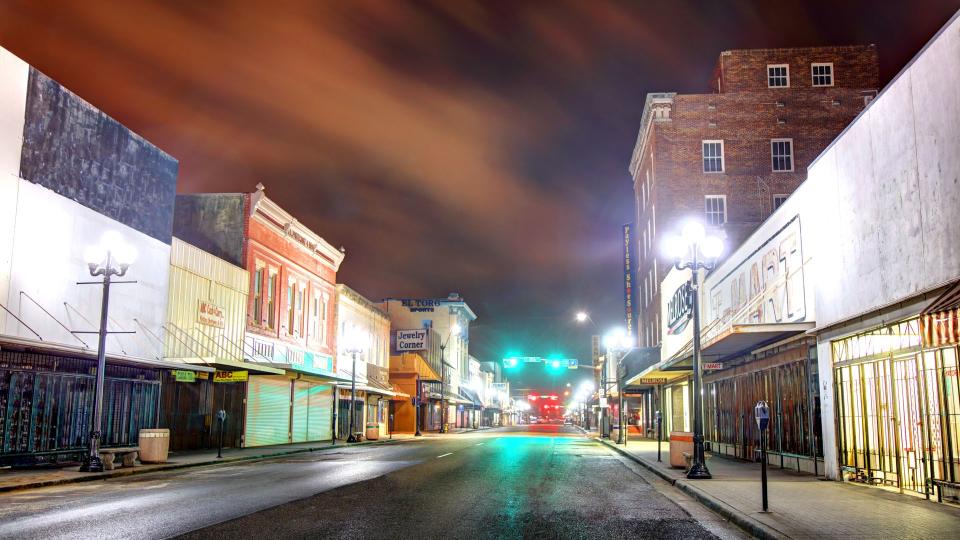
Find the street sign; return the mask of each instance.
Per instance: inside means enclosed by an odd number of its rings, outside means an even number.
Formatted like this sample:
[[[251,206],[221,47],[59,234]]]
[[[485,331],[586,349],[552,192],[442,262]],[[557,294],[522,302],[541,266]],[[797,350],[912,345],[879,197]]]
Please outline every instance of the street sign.
[[[578,360],[576,359],[567,359],[567,365],[568,369],[578,369]]]
[[[191,383],[196,381],[196,376],[195,372],[187,370],[174,370],[173,374],[177,382],[189,382]]]
[[[214,380],[215,383],[225,383],[244,382],[248,381],[248,371],[219,371],[215,371]]]
[[[542,359],[539,357],[517,357],[517,360],[521,362],[531,363],[540,362]]]
[[[709,362],[703,364],[703,369],[706,370],[718,370],[723,369],[723,364],[719,362]]]

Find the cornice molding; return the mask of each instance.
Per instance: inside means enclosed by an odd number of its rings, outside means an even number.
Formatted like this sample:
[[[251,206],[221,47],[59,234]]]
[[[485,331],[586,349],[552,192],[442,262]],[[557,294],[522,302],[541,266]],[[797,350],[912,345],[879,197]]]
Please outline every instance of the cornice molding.
[[[265,225],[285,238],[291,238],[299,248],[313,256],[318,258],[327,266],[336,272],[345,257],[345,252],[339,250],[301,223],[294,217],[265,195],[263,183],[258,183],[256,192],[251,194],[250,217]]]

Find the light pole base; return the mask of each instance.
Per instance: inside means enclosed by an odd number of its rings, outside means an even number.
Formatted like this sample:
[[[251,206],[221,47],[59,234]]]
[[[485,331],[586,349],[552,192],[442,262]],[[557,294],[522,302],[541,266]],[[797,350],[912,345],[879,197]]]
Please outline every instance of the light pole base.
[[[415,437],[419,437],[423,435],[422,434],[420,431],[416,431],[414,435]]]
[[[693,479],[697,480],[704,479],[711,479],[712,475],[711,474],[704,463],[694,463],[691,467],[686,476],[689,479]]]
[[[103,472],[104,468],[103,463],[99,456],[88,456],[86,460],[82,464],[79,470],[81,472],[92,472],[96,473]]]
[[[353,433],[348,438],[346,442],[350,443],[354,443],[358,442],[358,440]]]

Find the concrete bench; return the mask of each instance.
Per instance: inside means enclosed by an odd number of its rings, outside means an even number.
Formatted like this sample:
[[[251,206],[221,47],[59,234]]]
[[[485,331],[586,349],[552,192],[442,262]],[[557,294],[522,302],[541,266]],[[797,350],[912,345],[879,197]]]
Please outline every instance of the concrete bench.
[[[104,466],[104,470],[115,470],[115,462],[116,456],[120,456],[122,460],[122,467],[134,467],[139,454],[139,447],[122,447],[120,448],[100,448],[99,454]]]

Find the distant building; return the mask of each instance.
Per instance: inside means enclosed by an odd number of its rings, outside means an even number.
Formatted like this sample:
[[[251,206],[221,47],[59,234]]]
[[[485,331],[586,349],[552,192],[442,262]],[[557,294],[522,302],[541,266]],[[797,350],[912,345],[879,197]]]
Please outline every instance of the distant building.
[[[463,395],[461,381],[469,378],[469,326],[477,317],[460,295],[452,292],[447,298],[386,299],[379,306],[390,317],[392,327],[390,377],[395,386],[415,399],[420,396],[420,430],[438,430],[442,422],[441,397],[448,408],[446,416],[447,427],[454,427],[467,421],[459,412],[462,405],[471,407],[478,404],[470,397]],[[415,404],[408,402],[396,404],[397,432],[411,432],[415,430]],[[461,331],[455,335],[453,325],[459,325]],[[446,382],[441,396],[441,377]],[[442,352],[441,345],[446,345]]]
[[[660,255],[661,235],[679,229],[683,220],[694,217],[724,232],[729,254],[806,179],[806,167],[864,108],[879,87],[877,51],[873,45],[857,46],[740,50],[725,51],[720,55],[709,83],[709,94],[652,93],[647,95],[638,136],[629,167],[636,198],[634,303],[638,312],[636,334],[642,347],[656,346],[660,341],[660,284],[673,262]]]

